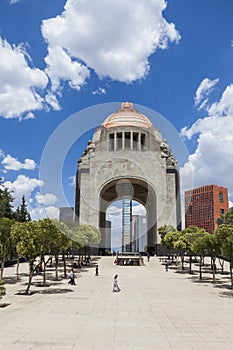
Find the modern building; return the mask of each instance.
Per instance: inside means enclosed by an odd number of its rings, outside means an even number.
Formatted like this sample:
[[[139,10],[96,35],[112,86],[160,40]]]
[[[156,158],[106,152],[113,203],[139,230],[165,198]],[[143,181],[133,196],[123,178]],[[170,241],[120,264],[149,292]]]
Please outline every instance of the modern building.
[[[160,244],[160,238],[158,232],[158,227],[167,224],[181,229],[180,194],[179,175],[177,161],[167,141],[163,139],[161,133],[146,116],[135,109],[132,103],[126,102],[121,104],[119,109],[104,120],[101,126],[97,128],[78,162],[76,178],[75,209],[76,220],[83,224],[91,224],[100,230],[102,237],[100,248],[104,249],[103,244],[105,235],[108,228],[106,216],[106,212],[109,206],[116,201],[125,199],[129,201],[134,200],[140,203],[145,207],[147,215],[147,244],[149,252],[159,254]],[[124,249],[132,249],[132,237],[128,236],[126,240],[126,230],[122,237]],[[132,211],[129,218],[132,223]]]
[[[123,198],[122,215],[122,252],[132,252],[132,202],[131,198],[126,198]]]
[[[199,187],[191,190],[185,191],[185,228],[186,228],[192,225],[205,229],[207,232],[212,233],[217,229],[218,225],[218,221],[221,215],[227,212],[229,207],[228,204],[228,192],[227,188],[213,184]]]
[[[146,216],[142,215],[134,215],[133,213],[132,218],[132,251],[135,252],[144,252],[144,250],[147,245],[147,233]]]
[[[60,207],[59,218],[60,221],[65,222],[73,222],[74,220],[74,208],[72,207]]]

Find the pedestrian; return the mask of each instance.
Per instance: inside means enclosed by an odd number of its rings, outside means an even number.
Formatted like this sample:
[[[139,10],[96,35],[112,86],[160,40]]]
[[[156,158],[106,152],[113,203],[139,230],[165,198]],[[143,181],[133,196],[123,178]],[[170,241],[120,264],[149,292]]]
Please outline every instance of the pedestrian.
[[[168,271],[168,267],[169,265],[167,261],[165,261],[165,270]]]
[[[76,285],[75,280],[76,276],[73,269],[72,268],[69,275],[70,279],[68,282],[68,284],[75,285]]]
[[[95,276],[99,276],[99,268],[97,264],[95,271]]]
[[[147,255],[147,259],[149,263],[150,257],[150,255],[148,251]]]
[[[118,280],[118,275],[116,275],[114,276],[113,285],[113,292],[118,292],[122,289],[119,288],[117,278]]]

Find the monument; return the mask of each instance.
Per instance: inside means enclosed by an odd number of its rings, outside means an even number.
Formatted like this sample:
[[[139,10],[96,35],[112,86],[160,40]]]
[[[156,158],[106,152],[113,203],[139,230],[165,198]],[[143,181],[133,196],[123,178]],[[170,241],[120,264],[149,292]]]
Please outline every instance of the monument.
[[[146,116],[135,109],[133,103],[123,102],[119,110],[107,117],[103,122],[101,126],[97,128],[78,162],[76,178],[75,203],[75,217],[80,223],[93,225],[101,231],[101,242],[96,248],[99,253],[104,253],[111,234],[111,226],[106,217],[106,212],[109,206],[117,200],[122,200],[125,204],[125,217],[132,221],[132,210],[127,209],[131,200],[139,202],[145,207],[147,223],[147,249],[152,254],[161,254],[160,238],[158,234],[158,228],[163,225],[172,225],[180,230],[181,222],[179,175],[177,161],[167,141],[163,139],[159,129],[155,127]],[[126,231],[122,230],[122,250],[129,251],[132,247],[130,227],[128,222]]]

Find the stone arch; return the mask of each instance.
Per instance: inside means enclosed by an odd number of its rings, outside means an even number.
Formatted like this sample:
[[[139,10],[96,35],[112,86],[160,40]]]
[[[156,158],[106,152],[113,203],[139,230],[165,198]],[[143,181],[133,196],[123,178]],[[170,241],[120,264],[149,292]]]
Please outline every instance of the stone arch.
[[[124,198],[129,197],[134,200],[140,203],[145,207],[147,215],[147,234],[148,250],[151,254],[155,254],[155,248],[157,244],[157,234],[156,236],[157,228],[157,200],[156,193],[152,185],[143,179],[135,177],[118,177],[116,178],[110,179],[107,183],[103,184],[99,192],[99,228],[102,235],[102,239],[100,245],[100,249],[104,250],[104,244],[105,238],[108,233],[109,227],[107,223],[106,216],[107,209],[111,203]]]

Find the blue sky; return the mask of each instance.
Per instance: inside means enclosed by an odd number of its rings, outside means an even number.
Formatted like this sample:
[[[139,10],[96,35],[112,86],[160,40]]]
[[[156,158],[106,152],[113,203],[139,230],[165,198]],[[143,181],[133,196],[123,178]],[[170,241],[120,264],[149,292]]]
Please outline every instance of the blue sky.
[[[26,196],[29,209],[35,219],[46,214],[56,218],[60,205],[72,204],[74,199],[72,181],[76,171],[76,164],[94,128],[122,101],[128,101],[158,112],[175,130],[168,140],[170,145],[178,134],[187,150],[187,156],[179,160],[182,190],[190,189],[190,178],[193,187],[215,183],[228,188],[230,201],[233,201],[233,183],[232,179],[233,159],[233,4],[232,0],[168,0],[165,4],[164,0],[94,0],[1,0],[0,5],[0,174],[6,186],[14,191],[15,206],[21,201],[22,195]],[[58,175],[49,168],[50,180],[45,175],[46,157],[51,140],[64,122],[71,120],[73,115],[77,115],[77,135],[69,145],[61,164],[62,187],[57,193],[49,182]],[[85,109],[88,109],[88,127],[85,132],[84,123]],[[103,103],[103,115],[92,115]],[[58,145],[62,148],[65,141],[61,133]],[[56,162],[58,150],[54,150],[54,156],[50,163]],[[65,203],[59,196],[59,191],[64,191]],[[69,132],[65,136],[69,139]]]

